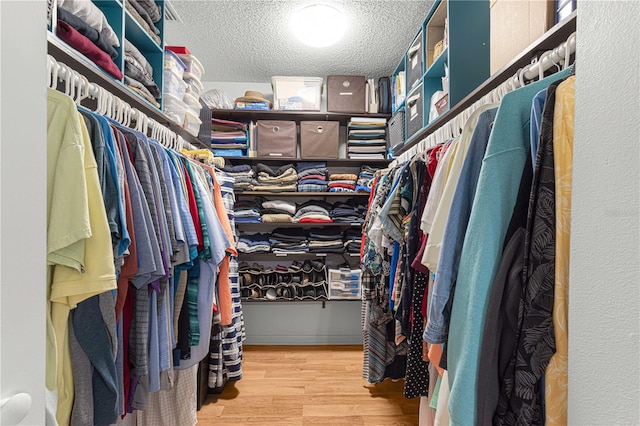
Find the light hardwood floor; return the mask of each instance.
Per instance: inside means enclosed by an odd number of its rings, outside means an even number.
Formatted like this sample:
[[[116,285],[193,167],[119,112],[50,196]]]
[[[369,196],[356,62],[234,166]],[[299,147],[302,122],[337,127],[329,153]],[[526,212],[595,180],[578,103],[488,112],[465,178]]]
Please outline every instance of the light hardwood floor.
[[[372,385],[362,378],[362,346],[245,346],[243,357],[243,378],[236,383],[228,383],[221,395],[210,395],[198,414],[198,425],[318,425],[418,425],[419,398],[408,400],[403,395],[403,379],[395,382],[388,379],[380,384]]]

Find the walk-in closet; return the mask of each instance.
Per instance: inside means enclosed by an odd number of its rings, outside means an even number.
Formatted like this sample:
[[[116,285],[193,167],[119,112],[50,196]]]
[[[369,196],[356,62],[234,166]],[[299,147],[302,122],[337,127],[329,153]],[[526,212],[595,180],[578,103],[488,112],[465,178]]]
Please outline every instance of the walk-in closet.
[[[640,425],[640,294],[637,283],[640,278],[640,77],[640,2],[623,0],[337,0],[317,1],[215,0],[1,0],[0,9],[0,424],[77,426],[302,425]]]

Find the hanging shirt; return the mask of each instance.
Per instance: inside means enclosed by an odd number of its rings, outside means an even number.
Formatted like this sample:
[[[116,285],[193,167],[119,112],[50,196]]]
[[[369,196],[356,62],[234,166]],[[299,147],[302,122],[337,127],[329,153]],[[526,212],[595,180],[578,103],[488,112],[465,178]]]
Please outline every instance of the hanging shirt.
[[[553,311],[553,323],[555,335],[556,350],[547,367],[545,375],[545,420],[547,425],[567,425],[568,371],[568,318],[571,206],[573,144],[575,87],[575,76],[571,76],[557,87],[554,117],[553,137],[556,187],[556,260],[555,287]]]
[[[540,132],[542,121],[542,115],[547,96],[547,90],[542,90],[533,97],[531,111],[530,131],[531,151],[532,165],[535,170],[536,165],[535,161],[539,144]]]
[[[47,206],[47,262],[50,266],[49,275],[50,324],[47,355],[47,385],[49,389],[57,388],[58,394],[57,421],[61,424],[69,424],[73,400],[73,381],[69,351],[68,324],[69,312],[85,299],[117,288],[110,234],[93,153],[87,130],[77,111],[75,103],[67,96],[49,89],[47,96],[48,107],[47,148],[48,155]]]
[[[448,332],[451,306],[449,300],[452,296],[465,234],[476,189],[477,182],[486,148],[497,109],[493,108],[481,113],[478,119],[453,197],[449,216],[447,220],[443,236],[443,241],[437,268],[436,279],[432,289],[432,295],[429,304],[427,325],[423,337],[428,343],[446,343]]]
[[[489,289],[494,280],[504,242],[504,238],[513,210],[525,161],[530,149],[530,135],[529,128],[531,100],[536,93],[558,79],[566,77],[567,72],[561,72],[507,94],[502,100],[485,154],[461,255],[455,295],[453,302],[448,343],[448,367],[450,386],[450,411],[452,424],[466,425],[475,423],[476,403],[476,384],[479,349]]]
[[[436,210],[433,218],[431,222],[428,239],[426,243],[424,252],[421,258],[422,264],[426,265],[430,270],[436,271],[444,234],[446,223],[449,216],[453,197],[472,138],[479,117],[485,110],[497,108],[499,104],[495,103],[491,103],[482,106],[474,111],[464,125],[458,144],[458,148],[450,162],[450,170]]]
[[[202,197],[202,203],[205,221],[211,241],[215,242],[211,247],[211,256],[208,260],[200,259],[200,273],[198,282],[197,305],[197,315],[200,337],[197,345],[190,347],[190,359],[181,359],[179,369],[187,369],[200,362],[209,352],[211,329],[213,295],[215,290],[218,266],[225,257],[225,250],[230,244],[222,227],[213,207],[213,202],[209,197],[204,183],[196,177],[195,182]]]

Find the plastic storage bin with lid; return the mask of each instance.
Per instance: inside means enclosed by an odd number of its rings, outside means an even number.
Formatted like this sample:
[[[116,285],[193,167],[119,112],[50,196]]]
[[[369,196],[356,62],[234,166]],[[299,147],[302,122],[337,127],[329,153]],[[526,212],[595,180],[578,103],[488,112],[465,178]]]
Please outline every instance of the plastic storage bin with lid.
[[[169,94],[174,96],[180,100],[183,98],[188,85],[182,78],[177,75],[175,71],[169,68],[163,69],[164,75],[163,94]]]
[[[194,55],[190,54],[180,54],[179,57],[185,65],[186,71],[194,75],[197,79],[201,81],[202,77],[205,73],[205,69],[200,62]]]
[[[185,72],[183,76],[184,81],[187,83],[187,92],[193,95],[198,98],[204,91],[204,87],[198,78],[195,77],[195,75],[189,72]]]
[[[297,110],[320,111],[322,89],[323,79],[318,77],[303,77],[275,76],[271,78],[274,96],[274,110]]]
[[[183,125],[185,119],[185,115],[190,108],[179,98],[169,93],[165,93],[163,99],[163,110],[165,115],[170,119],[179,125]]]
[[[190,108],[187,108],[186,113],[184,119],[183,128],[192,135],[197,137],[199,132],[200,126],[202,122],[197,114],[193,112]]]
[[[201,105],[199,101],[198,97],[197,97],[190,93],[185,93],[185,94],[182,101],[186,103],[190,110],[199,115],[201,109]]]
[[[182,79],[184,73],[187,68],[185,64],[178,55],[173,52],[169,50],[164,50],[164,69],[169,69],[173,71]]]

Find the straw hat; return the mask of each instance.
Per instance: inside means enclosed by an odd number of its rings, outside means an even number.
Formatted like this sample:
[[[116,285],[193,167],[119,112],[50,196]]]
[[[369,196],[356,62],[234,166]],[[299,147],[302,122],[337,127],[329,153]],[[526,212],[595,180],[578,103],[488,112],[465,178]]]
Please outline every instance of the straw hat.
[[[270,109],[272,105],[271,102],[264,98],[264,96],[262,93],[255,91],[246,91],[244,96],[236,99],[236,102],[265,102],[269,105]]]

